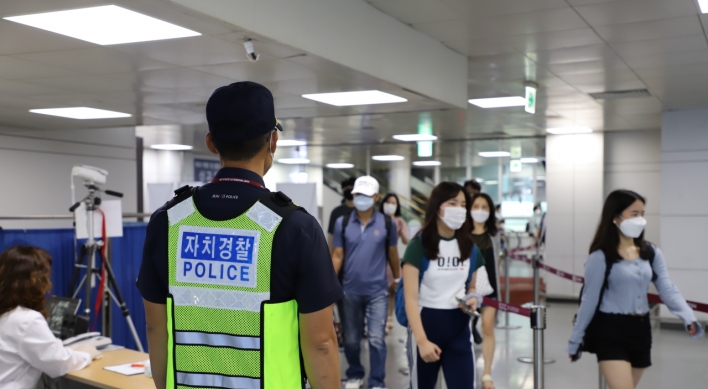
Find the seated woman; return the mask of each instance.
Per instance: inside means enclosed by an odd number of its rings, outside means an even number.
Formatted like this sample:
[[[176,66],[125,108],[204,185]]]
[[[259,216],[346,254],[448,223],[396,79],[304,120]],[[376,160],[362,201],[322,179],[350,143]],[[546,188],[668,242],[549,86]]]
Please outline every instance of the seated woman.
[[[100,354],[93,346],[79,345],[69,348],[64,347],[61,341],[53,335],[44,316],[45,296],[51,289],[51,256],[45,251],[39,248],[28,246],[13,246],[4,251],[0,257],[0,389],[35,389],[42,373],[55,378],[86,367]]]

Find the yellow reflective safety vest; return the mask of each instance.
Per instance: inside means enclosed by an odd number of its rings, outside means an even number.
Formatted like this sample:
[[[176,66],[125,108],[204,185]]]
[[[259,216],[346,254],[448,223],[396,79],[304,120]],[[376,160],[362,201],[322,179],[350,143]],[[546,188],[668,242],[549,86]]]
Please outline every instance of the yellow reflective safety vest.
[[[270,304],[271,278],[271,257],[274,237],[283,220],[300,208],[282,193],[267,193],[247,211],[234,219],[223,221],[210,220],[200,214],[194,202],[195,188],[180,188],[168,206],[169,232],[168,274],[169,294],[167,302],[168,347],[167,388],[300,389],[304,384],[300,355],[297,301]]]

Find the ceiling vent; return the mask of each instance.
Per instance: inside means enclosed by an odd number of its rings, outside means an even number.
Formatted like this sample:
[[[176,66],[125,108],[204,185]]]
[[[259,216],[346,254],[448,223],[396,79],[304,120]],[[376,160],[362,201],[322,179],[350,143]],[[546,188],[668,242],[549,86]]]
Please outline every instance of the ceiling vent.
[[[646,89],[633,89],[635,90],[612,91],[606,92],[592,93],[588,94],[595,99],[601,99],[605,100],[612,99],[635,98],[646,97],[650,97],[651,93]]]

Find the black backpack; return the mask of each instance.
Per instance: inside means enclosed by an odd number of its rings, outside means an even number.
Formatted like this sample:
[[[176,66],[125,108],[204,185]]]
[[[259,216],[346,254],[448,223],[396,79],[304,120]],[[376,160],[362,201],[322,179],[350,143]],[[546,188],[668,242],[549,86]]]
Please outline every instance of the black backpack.
[[[592,341],[594,332],[596,325],[596,318],[601,306],[605,292],[605,290],[609,289],[609,278],[612,268],[616,261],[612,259],[607,259],[610,257],[605,254],[606,268],[603,283],[595,312],[585,331],[583,342],[580,346],[576,355],[577,359],[582,352],[596,353],[595,346]],[[654,271],[653,266],[656,253],[654,246],[648,242],[647,244],[648,254],[650,266],[652,269],[652,282],[656,280],[658,276]],[[580,292],[580,296],[578,300],[578,305],[580,305],[585,285],[583,285]],[[573,325],[575,325],[577,321],[577,313],[573,319]]]
[[[350,212],[350,213],[343,215],[341,236],[342,240],[342,260],[341,271],[339,277],[341,282],[343,282],[344,267],[344,262],[346,257],[345,248],[345,235],[346,229],[349,223],[351,216],[354,211]],[[388,242],[390,242],[392,230],[392,224],[393,222],[391,217],[384,214],[386,231],[385,252],[387,262],[390,261],[389,254],[388,246]]]

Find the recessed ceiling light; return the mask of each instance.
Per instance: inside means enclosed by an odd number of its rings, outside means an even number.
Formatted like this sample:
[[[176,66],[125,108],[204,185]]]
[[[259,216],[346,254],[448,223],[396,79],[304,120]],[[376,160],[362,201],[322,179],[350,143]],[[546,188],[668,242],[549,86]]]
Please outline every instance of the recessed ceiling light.
[[[502,151],[492,151],[490,152],[481,152],[480,151],[479,156],[487,158],[491,158],[508,157],[511,155],[510,152]]]
[[[702,13],[708,13],[708,0],[698,0],[699,6],[701,10]]]
[[[331,164],[327,164],[326,167],[334,169],[349,169],[354,167],[354,165],[350,163],[329,163]]]
[[[481,178],[475,178],[475,181],[479,182],[477,183],[481,183],[485,182],[485,180]]]
[[[487,181],[486,180],[485,185],[498,185],[498,181],[494,180],[495,181]]]
[[[483,108],[496,108],[509,107],[526,106],[526,98],[519,96],[515,96],[513,97],[484,98],[482,99],[470,99],[469,102],[471,104]]]
[[[539,161],[539,159],[535,158],[521,158],[520,161],[522,163],[530,164],[533,163],[538,163]]]
[[[550,134],[558,135],[569,134],[578,134],[591,133],[594,131],[588,127],[576,126],[569,126],[571,127],[552,128],[548,128],[547,131]]]
[[[284,159],[279,159],[278,162],[284,164],[309,164],[311,160],[304,158],[282,158]]]
[[[413,164],[415,166],[425,167],[426,166],[440,166],[441,164],[441,162],[437,161],[414,161]]]
[[[342,92],[336,93],[307,94],[301,96],[305,98],[323,103],[338,106],[344,106],[367,105],[382,104],[406,102],[408,100],[404,98],[376,90],[370,90],[368,91]]]
[[[373,156],[372,159],[378,161],[401,161],[405,159],[403,156],[395,155],[380,155],[376,156]]]
[[[193,146],[188,145],[174,144],[158,144],[150,146],[153,149],[159,150],[174,151],[179,151],[192,150]]]
[[[307,141],[291,140],[278,140],[277,142],[277,146],[284,147],[299,146],[303,146],[307,145]]]
[[[99,119],[118,118],[131,117],[132,115],[125,113],[92,108],[84,107],[72,107],[68,108],[37,109],[29,110],[29,112],[40,114],[63,117],[75,119]]]
[[[101,45],[108,45],[159,40],[196,36],[202,35],[200,33],[114,5],[102,6],[10,17],[5,17],[4,19],[93,43]]]
[[[438,139],[438,137],[434,135],[418,134],[402,134],[400,135],[394,135],[393,138],[397,140],[409,142],[417,141],[433,141]]]

